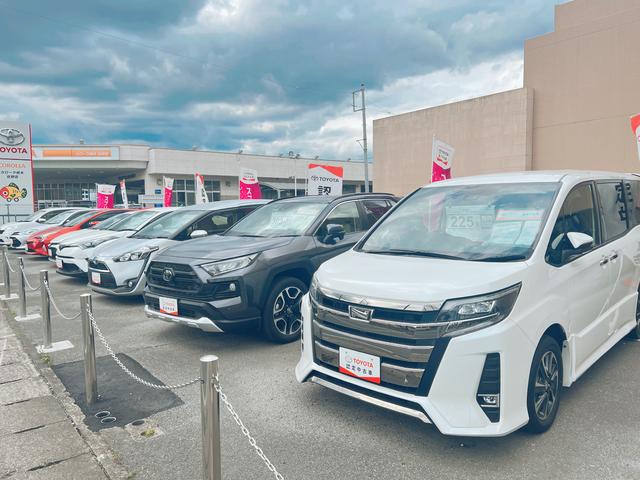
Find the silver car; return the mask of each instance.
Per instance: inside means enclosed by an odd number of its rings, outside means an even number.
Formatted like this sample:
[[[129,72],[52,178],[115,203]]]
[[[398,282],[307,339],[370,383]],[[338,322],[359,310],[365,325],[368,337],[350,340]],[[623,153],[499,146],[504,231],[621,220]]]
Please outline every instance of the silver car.
[[[89,262],[89,285],[93,291],[109,295],[126,296],[142,295],[146,284],[145,269],[149,261],[162,249],[182,241],[222,233],[246,215],[260,206],[266,203],[270,200],[228,200],[180,208],[162,217],[129,237],[114,240],[95,248],[93,256]]]

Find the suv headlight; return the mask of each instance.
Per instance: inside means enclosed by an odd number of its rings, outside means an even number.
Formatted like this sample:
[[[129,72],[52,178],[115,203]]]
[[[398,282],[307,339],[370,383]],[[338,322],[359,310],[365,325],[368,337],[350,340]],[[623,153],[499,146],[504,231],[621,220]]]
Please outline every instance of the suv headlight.
[[[445,302],[437,317],[436,322],[447,323],[442,328],[442,336],[457,336],[485,328],[498,323],[505,319],[511,312],[520,291],[521,282],[503,290],[489,294],[480,296],[449,300]]]
[[[158,250],[160,246],[154,246],[152,247],[144,247],[132,252],[128,252],[120,256],[113,259],[116,262],[123,262],[140,260],[145,259],[153,252]]]
[[[257,253],[253,254],[226,260],[213,262],[200,265],[204,270],[212,276],[217,276],[249,266],[258,255]]]

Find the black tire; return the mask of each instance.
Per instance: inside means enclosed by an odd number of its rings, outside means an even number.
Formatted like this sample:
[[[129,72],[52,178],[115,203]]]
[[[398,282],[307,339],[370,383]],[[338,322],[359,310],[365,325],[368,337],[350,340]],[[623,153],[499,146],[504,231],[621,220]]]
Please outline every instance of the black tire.
[[[529,416],[529,422],[526,429],[533,433],[542,433],[548,430],[554,422],[559,406],[562,387],[563,369],[561,349],[556,340],[545,334],[540,341],[534,354],[529,377],[527,399],[527,408]]]
[[[299,279],[294,277],[285,277],[276,282],[268,296],[263,309],[263,313],[262,332],[265,337],[274,342],[279,343],[288,343],[294,341],[299,338],[302,322],[300,307],[300,303],[303,296],[307,290],[307,285]]]
[[[640,338],[640,288],[637,300],[636,313],[636,325],[634,329],[628,334],[628,338],[635,340],[639,340]]]

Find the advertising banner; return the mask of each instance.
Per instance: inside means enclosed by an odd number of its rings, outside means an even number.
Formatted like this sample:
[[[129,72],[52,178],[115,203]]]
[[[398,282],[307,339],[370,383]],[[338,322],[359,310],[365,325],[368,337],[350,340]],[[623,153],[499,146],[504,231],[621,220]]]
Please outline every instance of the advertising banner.
[[[442,141],[437,140],[434,135],[432,147],[432,162],[431,183],[452,178],[451,177],[451,168],[455,150],[453,147]]]
[[[640,114],[638,114],[631,117],[631,126],[635,136],[637,144],[638,150],[638,156],[640,161]]]
[[[245,168],[241,168],[239,176],[239,199],[261,199],[262,197],[257,172],[256,170]]]
[[[97,191],[96,208],[102,209],[103,208],[113,208],[114,204],[114,199],[115,185],[99,184],[97,186]]]
[[[163,207],[170,207],[172,203],[173,184],[174,180],[173,178],[163,177]]]
[[[31,129],[29,124],[25,123],[2,121],[0,127],[0,213],[17,214],[31,214],[34,210],[33,174],[32,160]]]
[[[195,173],[195,204],[201,204],[208,203],[209,201],[204,184],[204,180],[202,175],[198,173]]]
[[[123,206],[124,208],[128,208],[128,201],[126,189],[126,183],[124,179],[123,179],[119,181],[120,187],[120,189],[122,198]]]
[[[343,167],[339,166],[332,166],[316,164],[308,164],[308,180],[307,191],[308,195],[320,195],[337,196],[342,195],[343,183]]]

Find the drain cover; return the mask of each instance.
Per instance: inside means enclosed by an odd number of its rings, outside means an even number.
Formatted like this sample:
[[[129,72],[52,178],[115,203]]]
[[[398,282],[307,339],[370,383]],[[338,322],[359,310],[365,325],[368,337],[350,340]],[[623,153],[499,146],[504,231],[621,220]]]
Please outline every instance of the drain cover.
[[[96,431],[104,428],[121,427],[159,412],[184,404],[172,391],[151,389],[134,381],[117,366],[110,356],[97,357],[96,366],[98,378],[98,400],[91,406],[87,406],[84,391],[84,367],[82,361],[73,362],[56,365],[52,367],[68,391],[85,415],[85,422],[91,430]],[[118,356],[125,366],[131,370],[134,374],[147,381],[158,384],[163,384],[137,362],[127,355],[119,354]]]

